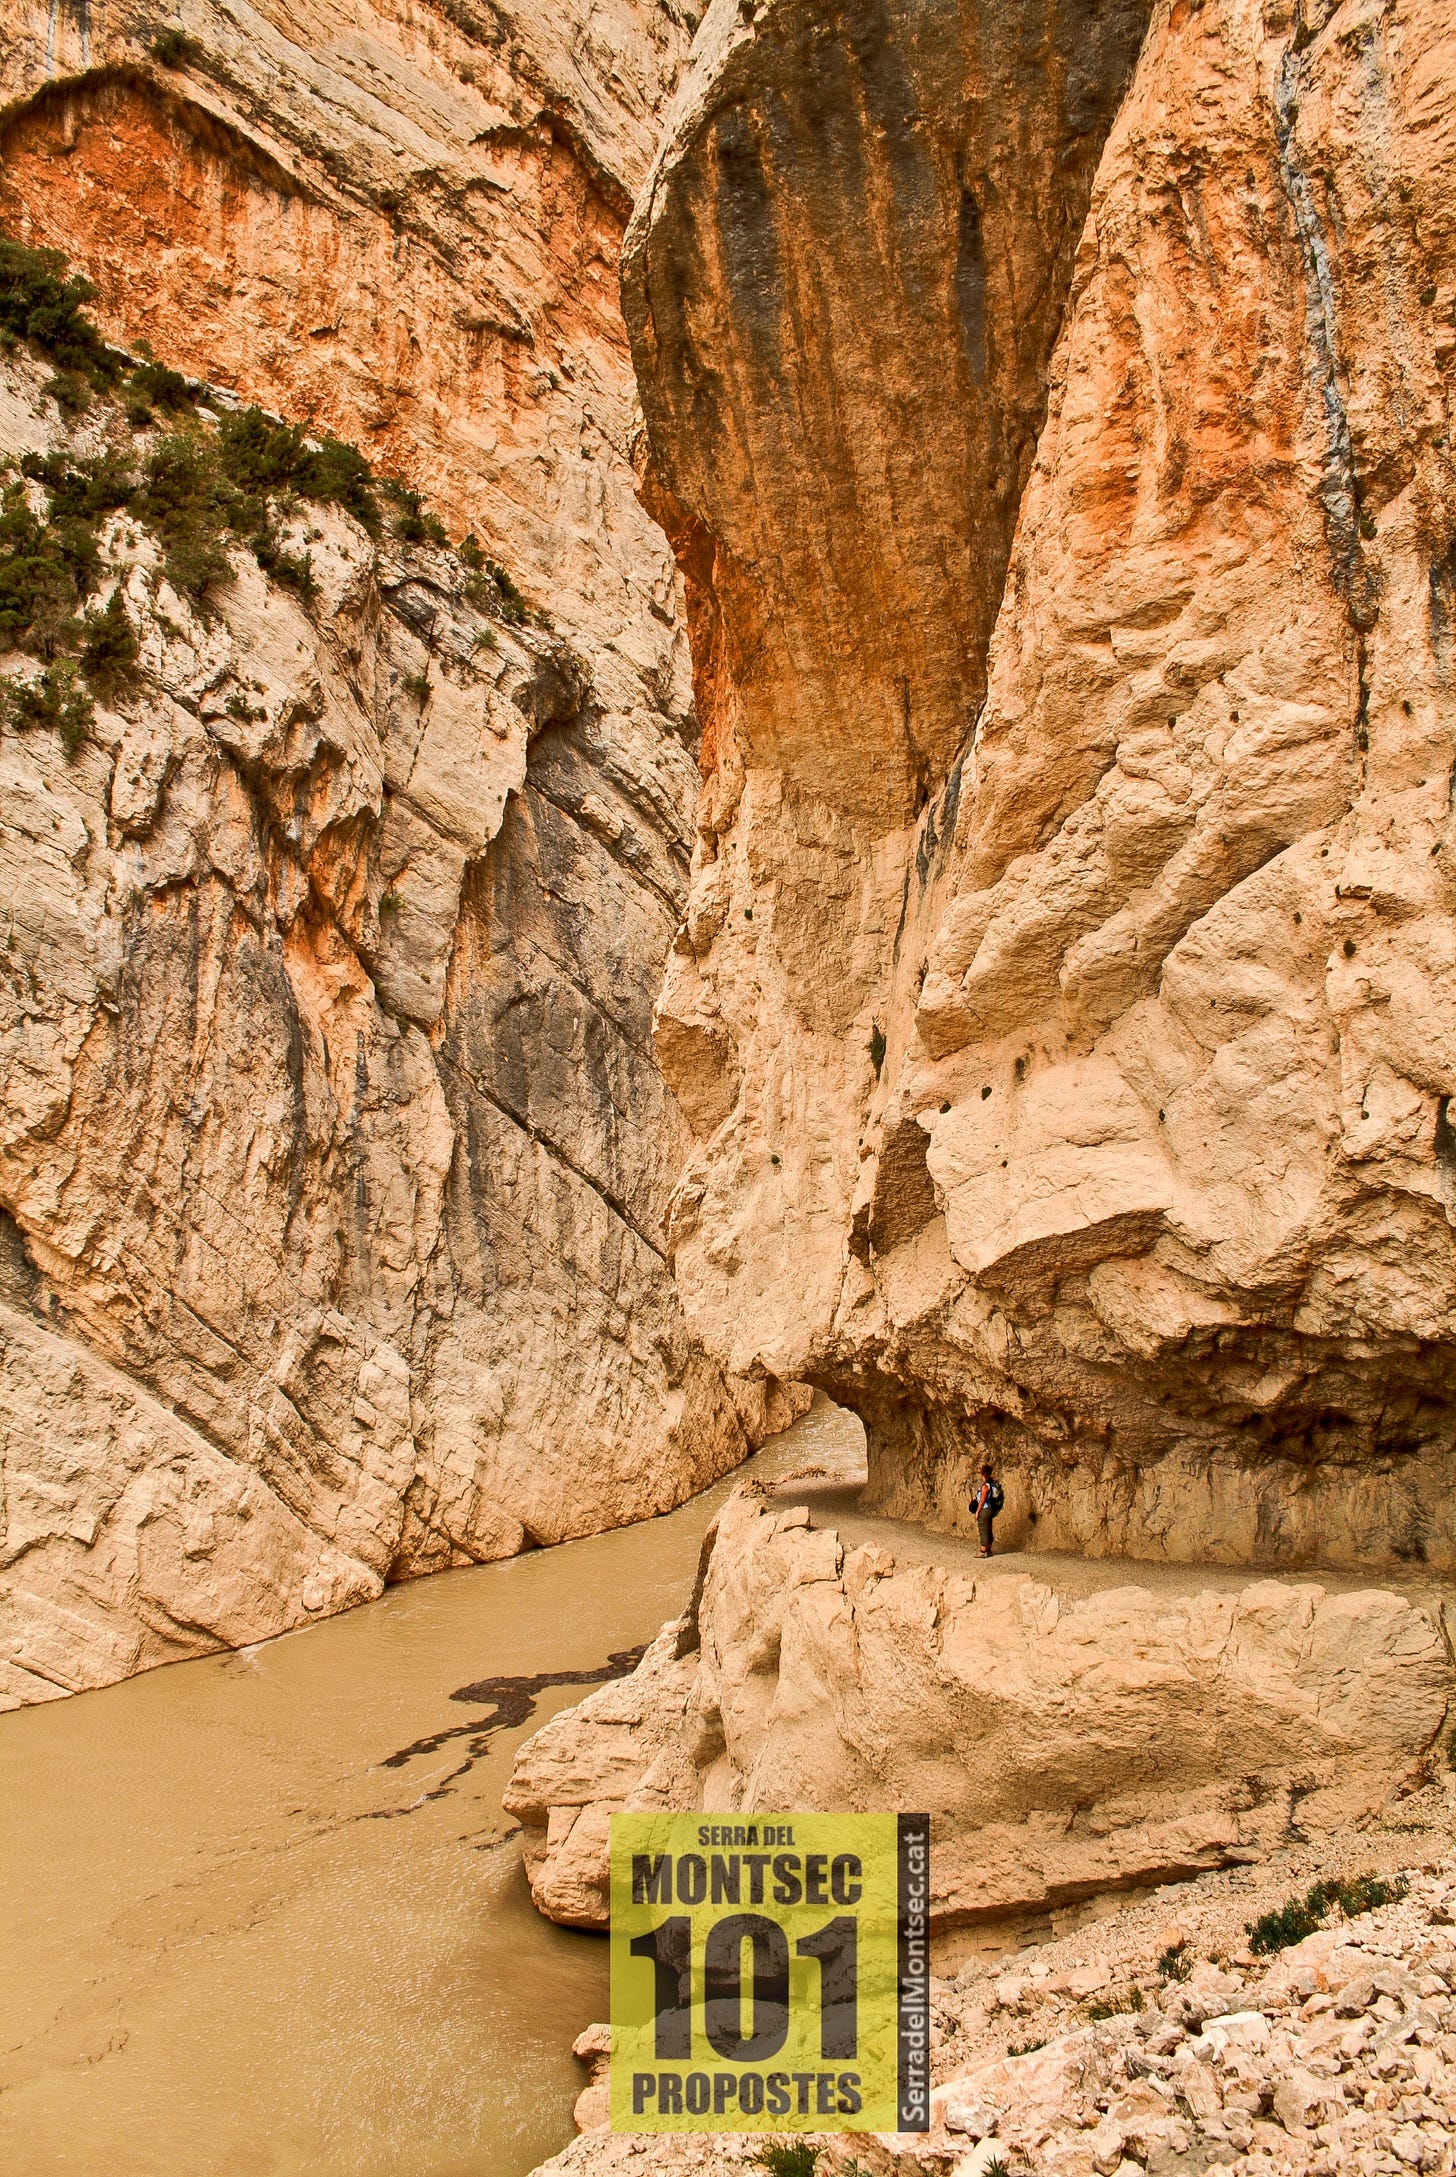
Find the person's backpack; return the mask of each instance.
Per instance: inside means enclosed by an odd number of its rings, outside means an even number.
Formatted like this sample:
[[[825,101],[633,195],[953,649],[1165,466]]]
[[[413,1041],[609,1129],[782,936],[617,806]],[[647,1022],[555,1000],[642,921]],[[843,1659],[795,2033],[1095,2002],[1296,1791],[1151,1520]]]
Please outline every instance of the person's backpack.
[[[989,1483],[989,1491],[986,1508],[993,1517],[998,1516],[1004,1508],[1005,1494],[1000,1482],[992,1478]]]

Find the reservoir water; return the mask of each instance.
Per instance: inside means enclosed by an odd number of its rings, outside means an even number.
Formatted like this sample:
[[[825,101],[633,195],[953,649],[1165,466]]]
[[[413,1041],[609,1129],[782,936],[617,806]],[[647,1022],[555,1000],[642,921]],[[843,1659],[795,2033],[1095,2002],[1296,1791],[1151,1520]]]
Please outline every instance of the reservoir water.
[[[13,2177],[520,2177],[571,2137],[570,2106],[585,2077],[568,2052],[573,2035],[606,2011],[607,1951],[600,1937],[557,1930],[533,1911],[501,1795],[519,1742],[685,1604],[706,1525],[737,1475],[670,1516],[583,1541],[390,1589],[378,1602],[251,1650],[170,1666],[100,1691],[0,1717],[0,2170]],[[743,1471],[775,1476],[815,1462],[844,1474],[862,1454],[859,1425],[823,1400]]]

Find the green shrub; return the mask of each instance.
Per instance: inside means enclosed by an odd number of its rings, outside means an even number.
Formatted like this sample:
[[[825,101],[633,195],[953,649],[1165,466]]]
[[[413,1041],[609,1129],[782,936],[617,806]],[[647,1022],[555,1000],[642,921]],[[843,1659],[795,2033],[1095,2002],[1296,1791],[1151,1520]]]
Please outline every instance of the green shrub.
[[[428,700],[431,685],[428,671],[402,675],[402,685],[406,691],[410,695],[421,705]]]
[[[55,721],[66,763],[74,763],[91,732],[95,716],[94,705],[86,694],[75,687],[74,680],[68,678],[62,686],[59,713]],[[61,667],[52,670],[59,673]]]
[[[73,462],[62,457],[27,454],[19,464],[25,479],[42,487],[47,502],[44,519],[35,513],[21,484],[10,484],[0,495],[0,650],[21,646],[46,660],[75,644],[85,633],[77,611],[101,574],[96,528],[104,513],[127,503],[133,485],[128,471],[112,454]]]
[[[54,373],[43,389],[67,415],[74,416],[84,413],[90,405],[90,388],[85,377],[75,370],[62,370]]]
[[[1335,1908],[1350,1918],[1405,1897],[1409,1886],[1403,1877],[1390,1884],[1370,1872],[1344,1881],[1324,1879],[1314,1884],[1303,1898],[1292,1898],[1246,1925],[1251,1950],[1257,1955],[1269,1955],[1298,1942],[1321,1927]]]
[[[448,545],[448,536],[438,518],[423,511],[421,495],[393,480],[383,480],[381,487],[394,503],[396,510],[392,525],[394,535],[401,542],[408,544],[428,543],[443,547]]]
[[[138,640],[126,610],[122,587],[118,581],[104,610],[88,618],[80,658],[80,672],[102,697],[113,698],[122,693],[135,681],[139,650]]]
[[[487,560],[487,571],[499,595],[501,616],[512,625],[524,624],[530,613],[525,599],[503,566],[497,561]]]
[[[466,585],[466,596],[482,609],[491,611],[511,625],[522,625],[532,618],[545,619],[544,615],[533,612],[526,599],[504,566],[486,555],[473,532],[464,537],[456,548],[457,556],[471,576]]]
[[[238,527],[257,526],[265,519],[268,499],[293,493],[319,502],[337,504],[357,519],[371,536],[378,536],[383,524],[368,463],[356,449],[330,436],[308,444],[305,429],[275,422],[255,407],[224,416],[217,439],[220,470],[239,503]]]
[[[41,456],[30,453],[21,459],[22,474],[45,487],[51,521],[77,520],[91,527],[105,513],[129,505],[135,486],[133,474],[127,463],[111,451],[96,457],[74,459],[59,455]]]
[[[1185,1982],[1191,1973],[1191,1962],[1186,1941],[1180,1941],[1165,1948],[1158,1960],[1157,1969],[1161,1977],[1166,1981]]]
[[[12,684],[4,691],[7,722],[23,730],[38,728],[54,730],[59,734],[67,763],[75,762],[94,724],[94,706],[88,696],[76,686],[74,665],[67,659],[47,668],[37,683]]]
[[[89,637],[77,614],[101,575],[96,530],[105,513],[124,507],[153,532],[162,546],[166,575],[176,590],[202,605],[210,586],[230,580],[229,542],[248,538],[259,564],[275,582],[310,603],[319,595],[310,554],[283,551],[275,527],[275,503],[299,498],[338,505],[376,539],[384,528],[378,493],[383,487],[400,509],[400,526],[418,541],[448,542],[439,520],[423,512],[419,494],[398,485],[378,486],[362,453],[345,442],[273,420],[254,406],[204,420],[198,387],[148,354],[129,369],[123,396],[126,414],[138,428],[163,413],[172,426],[150,451],[138,477],[115,452],[84,460],[27,455],[20,467],[47,492],[47,516],[41,520],[18,485],[0,485],[0,649],[25,647],[45,660]],[[107,347],[81,307],[95,294],[89,282],[69,278],[60,252],[31,250],[0,235],[0,343],[29,342],[58,366],[51,388],[62,400],[85,401],[88,387],[113,388],[129,359]],[[512,617],[519,592],[491,562],[493,587]],[[99,675],[125,663],[89,652]],[[166,31],[153,45],[158,54],[182,33]]]
[[[382,519],[371,471],[363,455],[350,444],[328,436],[314,447],[301,446],[293,480],[294,486],[302,495],[317,501],[335,504],[355,518],[372,538],[382,532]]]
[[[273,581],[279,586],[296,594],[305,605],[315,602],[319,594],[318,585],[312,571],[311,554],[306,551],[300,555],[280,551],[275,552],[269,572]]]
[[[218,429],[217,442],[220,462],[235,493],[260,504],[290,483],[301,433],[273,420],[255,407],[224,415]]]
[[[64,255],[52,249],[31,249],[0,233],[0,330],[14,343],[24,341],[53,363],[59,372],[73,372],[99,389],[115,384],[124,360],[106,343],[83,309],[95,297],[95,287],[85,279],[68,277]]]
[[[759,2155],[760,2165],[774,2177],[814,2177],[818,2167],[818,2153],[808,2143],[800,2141],[774,2141],[765,2146]]]
[[[76,607],[88,584],[96,547],[83,530],[79,536],[55,531],[35,517],[22,485],[10,484],[0,496],[0,651],[23,647],[44,658],[50,658],[74,636]],[[90,561],[84,550],[90,541]]]
[[[177,416],[197,406],[198,392],[180,372],[149,359],[135,367],[127,383],[124,404],[128,420],[139,429],[154,420],[155,409]]]
[[[174,432],[154,447],[133,506],[163,542],[172,585],[201,601],[209,584],[227,579],[226,536],[248,537],[258,563],[272,579],[310,603],[318,594],[309,554],[290,554],[280,549],[270,514],[270,501],[297,496],[340,505],[374,535],[381,524],[367,464],[354,448],[332,438],[309,446],[301,429],[274,422],[255,407],[225,416],[215,435],[199,430]]]
[[[200,603],[209,585],[228,580],[231,572],[222,537],[231,524],[233,498],[219,472],[215,447],[200,433],[179,431],[162,439],[150,453],[140,486],[131,500],[132,510],[151,528],[163,546],[165,571],[175,590]]]
[[[1345,1917],[1353,1918],[1391,1903],[1401,1902],[1409,1893],[1409,1882],[1401,1875],[1392,1884],[1368,1872],[1335,1886],[1335,1900]]]
[[[198,62],[203,56],[203,49],[199,43],[174,26],[159,31],[151,41],[150,52],[163,66],[176,69]]]

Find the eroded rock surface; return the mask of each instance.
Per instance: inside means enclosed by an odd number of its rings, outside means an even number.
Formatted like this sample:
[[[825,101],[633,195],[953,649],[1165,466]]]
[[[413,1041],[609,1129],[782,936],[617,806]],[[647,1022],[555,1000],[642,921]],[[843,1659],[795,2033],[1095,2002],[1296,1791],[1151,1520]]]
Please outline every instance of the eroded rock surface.
[[[103,523],[96,608],[118,595],[140,655],[77,747],[42,723],[9,722],[0,740],[4,1131],[0,1143],[0,1438],[3,1455],[0,1703],[51,1697],[177,1657],[266,1636],[379,1593],[385,1582],[664,1510],[738,1459],[769,1418],[763,1386],[730,1386],[684,1325],[664,1258],[659,1221],[678,1120],[649,1053],[650,997],[681,883],[672,794],[688,754],[664,733],[645,776],[603,724],[580,653],[549,626],[472,603],[470,570],[445,548],[378,545],[347,514],[307,503],[280,519],[279,549],[310,569],[311,599],[280,587],[241,544],[201,609],[170,584],[157,538],[124,510]],[[108,399],[68,426],[34,360],[0,361],[0,423],[9,453],[139,461],[166,425],[137,432]],[[12,655],[4,697],[40,666]]]
[[[25,242],[58,246],[96,282],[103,330],[243,399],[344,436],[505,567],[523,598],[490,653],[454,555],[426,548],[384,557],[330,518],[310,549],[329,582],[312,614],[246,564],[201,620],[170,595],[144,550],[124,576],[146,680],[72,769],[55,749],[7,739],[8,1088],[3,1203],[14,1265],[6,1338],[9,1699],[95,1684],[140,1664],[274,1631],[404,1576],[664,1509],[739,1458],[771,1418],[772,1386],[729,1382],[684,1323],[665,1257],[662,1208],[684,1151],[683,1124],[650,1050],[650,1009],[686,886],[697,737],[672,553],[638,501],[627,446],[633,387],[615,275],[621,230],[697,17],[671,0],[574,7],[189,15],[183,35],[143,9],[0,10],[0,223]],[[4,451],[83,444],[28,369],[5,375]]]
[[[728,1365],[810,1378],[865,1417],[878,1502],[904,1515],[961,1524],[979,1458],[1005,1461],[1008,1539],[1085,1551],[1230,1561],[1453,1564],[1453,1134],[1451,808],[1456,254],[1456,34],[1437,3],[1156,6],[1124,95],[1141,18],[1107,12],[1075,32],[1075,97],[1056,9],[807,10],[772,0],[751,16],[712,9],[629,238],[625,287],[658,493],[692,591],[706,768],[691,895],[658,1010],[658,1053],[697,1136],[671,1223],[676,1270],[693,1318]],[[1048,63],[1029,87],[1016,57],[1025,36]]]
[[[713,625],[699,630],[699,675],[729,706],[705,708],[744,766],[777,769],[785,787],[878,829],[915,810],[954,759],[984,688],[985,657],[1019,502],[1047,401],[1047,374],[1101,144],[1126,87],[1148,13],[1143,0],[1096,9],[1037,0],[1010,8],[948,0],[910,10],[886,0],[782,0],[750,14],[721,0],[709,12],[626,245],[623,288],[651,444],[685,519],[684,551],[709,550]],[[913,631],[900,615],[915,600]]]
[[[1442,1733],[1451,1687],[1440,1607],[1377,1589],[1341,1593],[1271,1579],[1230,1592],[1155,1593],[1132,1584],[1068,1602],[1035,1578],[978,1581],[896,1561],[873,1544],[846,1551],[837,1534],[746,1485],[724,1507],[695,1610],[661,1634],[635,1672],[553,1719],[520,1750],[505,1806],[525,1825],[525,1859],[538,1906],[571,1925],[606,1924],[608,1815],[615,1807],[925,1809],[932,1815],[932,1923],[940,1929],[1045,1910],[1119,1888],[1176,1880],[1255,1852],[1284,1829],[1296,1785],[1302,1826],[1325,1829],[1381,1804]]]

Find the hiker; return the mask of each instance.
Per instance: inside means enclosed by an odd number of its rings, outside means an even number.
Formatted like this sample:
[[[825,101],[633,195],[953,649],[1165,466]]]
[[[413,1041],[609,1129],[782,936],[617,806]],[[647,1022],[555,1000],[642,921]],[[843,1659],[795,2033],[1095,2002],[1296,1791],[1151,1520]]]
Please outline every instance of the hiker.
[[[981,1466],[981,1480],[971,1502],[976,1518],[982,1556],[988,1558],[992,1555],[994,1521],[1004,1507],[1004,1489],[994,1477],[991,1464],[987,1462]]]

